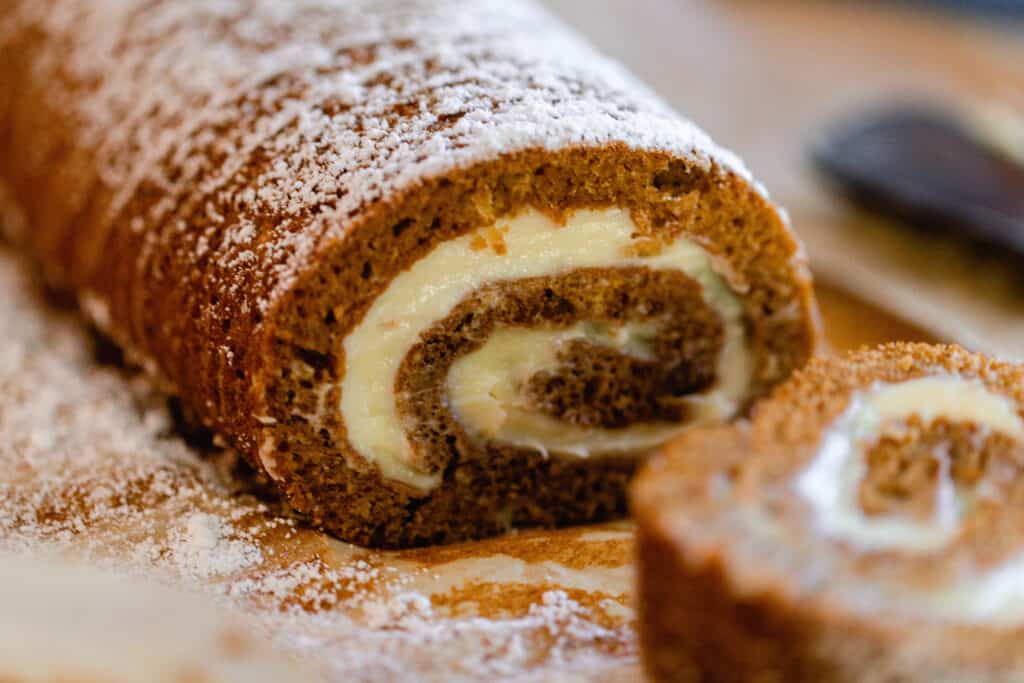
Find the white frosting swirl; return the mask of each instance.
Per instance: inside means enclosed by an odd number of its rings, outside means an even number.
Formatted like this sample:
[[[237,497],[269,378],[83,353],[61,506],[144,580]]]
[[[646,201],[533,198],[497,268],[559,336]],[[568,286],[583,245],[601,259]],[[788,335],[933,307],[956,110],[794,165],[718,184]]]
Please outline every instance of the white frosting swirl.
[[[742,304],[713,268],[710,255],[692,240],[681,237],[657,250],[648,250],[627,210],[611,209],[599,211],[579,210],[560,225],[537,211],[527,211],[485,229],[444,242],[395,278],[345,340],[345,370],[340,407],[352,447],[368,460],[378,465],[384,477],[424,490],[437,486],[441,476],[418,470],[395,403],[396,376],[402,360],[429,327],[449,314],[465,297],[488,283],[562,274],[580,268],[645,266],[651,269],[681,271],[700,283],[704,300],[720,315],[726,332],[717,371],[718,382],[705,393],[692,399],[701,420],[730,418],[746,398],[753,366],[744,329]],[[558,344],[586,333],[583,328],[501,332],[449,372],[448,389],[455,415],[470,432],[576,457],[651,448],[679,431],[682,425],[663,423],[638,424],[619,430],[613,435],[583,430],[542,415],[525,416],[508,392],[523,368],[508,367],[513,362],[531,364],[532,372],[552,362]]]
[[[963,516],[969,509],[972,497],[969,492],[959,490],[951,477],[948,453],[940,448],[936,452],[940,470],[933,516],[924,522],[897,515],[866,515],[858,503],[858,491],[866,474],[865,447],[876,440],[885,422],[918,416],[926,423],[939,418],[975,423],[1024,441],[1024,423],[1012,403],[1005,397],[989,390],[980,382],[947,375],[924,377],[892,384],[879,383],[853,396],[847,409],[825,434],[818,454],[796,478],[796,489],[815,511],[817,527],[823,533],[867,551],[899,550],[905,552],[927,553],[942,549],[958,534]]]

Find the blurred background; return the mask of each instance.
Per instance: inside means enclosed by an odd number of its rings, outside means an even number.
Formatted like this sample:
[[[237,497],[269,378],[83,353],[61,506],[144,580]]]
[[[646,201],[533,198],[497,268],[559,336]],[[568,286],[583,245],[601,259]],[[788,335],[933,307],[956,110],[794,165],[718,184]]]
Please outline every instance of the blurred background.
[[[751,0],[546,0],[553,10],[611,55],[621,60],[672,104],[740,156],[790,214],[825,293],[838,288],[870,302],[940,338],[1005,357],[1024,358],[1024,124],[1024,0],[952,0],[888,2]]]

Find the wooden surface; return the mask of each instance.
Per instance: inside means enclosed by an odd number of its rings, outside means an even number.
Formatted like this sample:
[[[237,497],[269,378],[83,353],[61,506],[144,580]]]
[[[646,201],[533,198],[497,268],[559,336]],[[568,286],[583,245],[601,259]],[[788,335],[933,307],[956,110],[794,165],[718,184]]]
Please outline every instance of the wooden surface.
[[[836,353],[893,341],[910,341],[933,342],[938,341],[935,337],[920,328],[852,295],[841,289],[824,283],[818,283],[816,290],[820,307],[827,348]]]
[[[895,2],[805,2],[778,0],[608,0],[604,2],[549,0],[549,5],[605,51],[620,59],[671,103],[744,158],[755,175],[790,212],[794,226],[806,244],[817,275],[928,329],[936,336],[1010,358],[1024,356],[1024,292],[1016,266],[970,254],[961,245],[922,237],[862,216],[834,197],[817,179],[808,162],[809,147],[830,123],[849,115],[894,102],[928,102],[964,110],[993,106],[1024,116],[1024,23],[1006,20],[987,24],[948,14],[923,12]]]

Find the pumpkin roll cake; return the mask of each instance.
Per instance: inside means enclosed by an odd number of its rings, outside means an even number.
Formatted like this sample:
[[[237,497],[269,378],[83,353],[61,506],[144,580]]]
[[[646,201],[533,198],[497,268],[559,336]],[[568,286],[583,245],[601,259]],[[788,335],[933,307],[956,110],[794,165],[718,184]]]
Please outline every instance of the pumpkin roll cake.
[[[785,218],[737,160],[532,2],[497,0],[227,0],[8,0],[0,25],[0,173],[10,234],[34,253],[50,281],[76,293],[86,313],[202,421],[270,477],[298,512],[346,540],[382,547],[448,542],[496,533],[515,525],[563,525],[622,514],[627,481],[642,456],[689,426],[727,421],[806,361],[816,342],[816,317],[804,255]]]
[[[749,423],[690,431],[671,444],[637,479],[632,500],[639,528],[640,631],[646,668],[656,681],[1010,682],[1024,680],[1024,367],[986,359],[955,346],[894,344],[836,359],[816,359],[757,406]]]

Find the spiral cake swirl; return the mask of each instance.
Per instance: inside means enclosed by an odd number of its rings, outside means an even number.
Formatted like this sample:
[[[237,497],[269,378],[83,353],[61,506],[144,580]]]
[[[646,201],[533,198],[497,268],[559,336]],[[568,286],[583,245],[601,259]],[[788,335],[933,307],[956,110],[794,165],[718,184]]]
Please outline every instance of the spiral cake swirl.
[[[693,680],[880,681],[1013,681],[1021,678],[1020,627],[1024,620],[1024,521],[1020,505],[1024,490],[1024,367],[993,361],[954,346],[895,344],[843,358],[813,361],[758,406],[749,425],[701,430],[685,435],[639,478],[633,499],[640,529],[641,631],[648,668],[657,680]]]

